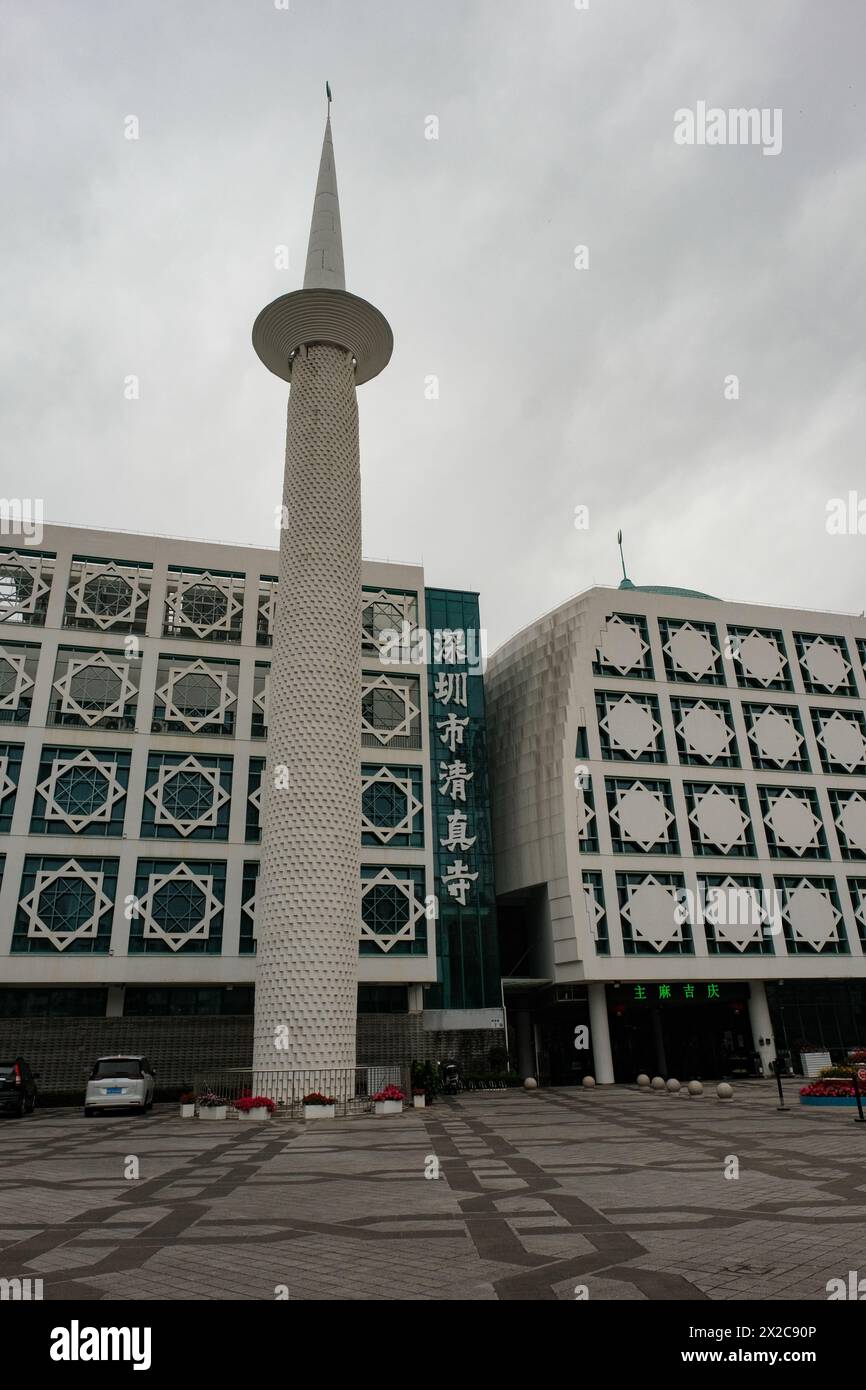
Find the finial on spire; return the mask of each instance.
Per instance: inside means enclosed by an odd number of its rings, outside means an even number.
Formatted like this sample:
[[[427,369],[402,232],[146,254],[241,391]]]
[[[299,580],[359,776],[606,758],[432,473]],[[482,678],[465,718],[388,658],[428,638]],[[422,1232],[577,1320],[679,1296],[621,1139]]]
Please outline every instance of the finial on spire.
[[[325,88],[326,86],[326,94],[328,106],[329,111],[332,100],[332,95],[329,83],[326,79]]]
[[[619,549],[622,568],[623,578],[619,587],[623,589],[630,589],[634,587],[627,575],[626,570],[623,553],[622,538],[622,531],[618,529],[617,536],[617,541]]]

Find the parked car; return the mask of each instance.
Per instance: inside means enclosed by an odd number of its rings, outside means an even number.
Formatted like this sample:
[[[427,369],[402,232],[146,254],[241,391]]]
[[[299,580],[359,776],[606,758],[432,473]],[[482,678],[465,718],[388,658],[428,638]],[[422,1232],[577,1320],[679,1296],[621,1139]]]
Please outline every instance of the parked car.
[[[96,1061],[87,1084],[83,1114],[87,1117],[102,1109],[133,1108],[144,1114],[152,1108],[155,1088],[155,1071],[147,1057],[140,1055],[117,1056],[101,1057]]]
[[[18,1117],[34,1111],[37,1101],[37,1088],[35,1082],[39,1074],[32,1071],[28,1063],[21,1056],[9,1061],[0,1061],[0,1113],[12,1114]]]

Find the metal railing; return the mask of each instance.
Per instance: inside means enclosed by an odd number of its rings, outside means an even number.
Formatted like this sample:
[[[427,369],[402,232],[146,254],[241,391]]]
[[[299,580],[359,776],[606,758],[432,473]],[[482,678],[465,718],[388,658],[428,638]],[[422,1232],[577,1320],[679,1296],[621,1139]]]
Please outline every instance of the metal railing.
[[[395,1085],[402,1091],[407,1105],[412,1105],[411,1071],[408,1066],[394,1065],[359,1066],[352,1069],[314,1068],[303,1070],[287,1070],[243,1068],[213,1069],[195,1073],[192,1083],[197,1102],[207,1092],[219,1097],[231,1108],[240,1098],[262,1096],[276,1102],[275,1117],[288,1119],[303,1118],[303,1097],[312,1093],[318,1093],[334,1099],[338,1116],[372,1111],[374,1095],[388,1085]]]

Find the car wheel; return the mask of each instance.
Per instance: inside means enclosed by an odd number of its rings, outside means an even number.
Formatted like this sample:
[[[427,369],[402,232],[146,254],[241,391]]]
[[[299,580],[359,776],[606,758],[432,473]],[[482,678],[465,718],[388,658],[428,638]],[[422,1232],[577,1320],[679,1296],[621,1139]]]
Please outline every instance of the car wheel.
[[[83,1114],[85,1118],[89,1118],[93,1116],[94,1112],[92,1108],[85,1105],[83,1109]]]

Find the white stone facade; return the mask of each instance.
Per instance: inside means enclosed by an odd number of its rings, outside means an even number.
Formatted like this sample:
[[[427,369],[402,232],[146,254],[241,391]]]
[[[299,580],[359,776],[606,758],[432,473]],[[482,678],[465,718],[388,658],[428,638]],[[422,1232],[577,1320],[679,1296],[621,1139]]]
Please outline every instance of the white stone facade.
[[[545,911],[536,917],[530,975],[562,986],[573,984],[751,981],[755,1038],[768,1032],[762,982],[866,979],[866,620],[852,616],[728,603],[682,591],[592,587],[510,639],[489,660],[487,682],[497,895],[501,903],[531,891],[542,893]],[[759,1048],[766,1064],[770,1044]]]
[[[120,1011],[122,986],[241,986],[254,984],[262,787],[257,769],[273,753],[264,732],[276,699],[298,719],[314,692],[344,723],[355,766],[340,769],[364,878],[341,877],[345,967],[364,985],[404,985],[420,1010],[420,986],[436,981],[436,922],[425,919],[426,947],[409,954],[390,938],[411,929],[419,900],[435,892],[426,665],[383,665],[374,645],[363,640],[361,617],[373,599],[411,605],[419,625],[425,625],[424,572],[417,566],[363,562],[361,607],[345,633],[329,625],[327,594],[299,587],[290,643],[309,635],[309,679],[292,691],[268,691],[278,554],[274,550],[46,525],[39,550],[5,548],[0,555],[0,853],[0,985],[109,987],[111,1012]],[[390,720],[363,734],[362,690],[379,682],[417,695],[409,736],[395,736]],[[402,886],[406,917],[383,934],[361,916],[363,884],[387,868]],[[300,769],[278,817],[302,836],[315,822],[303,815],[318,793],[320,820],[338,788],[306,784]],[[362,766],[365,782],[386,783],[394,816],[362,820]],[[328,909],[335,907],[336,866],[326,844],[309,891],[320,892],[326,867],[331,876]],[[336,738],[320,726],[335,761]],[[315,664],[317,642],[331,669]],[[351,926],[346,915],[350,892],[356,912]]]

